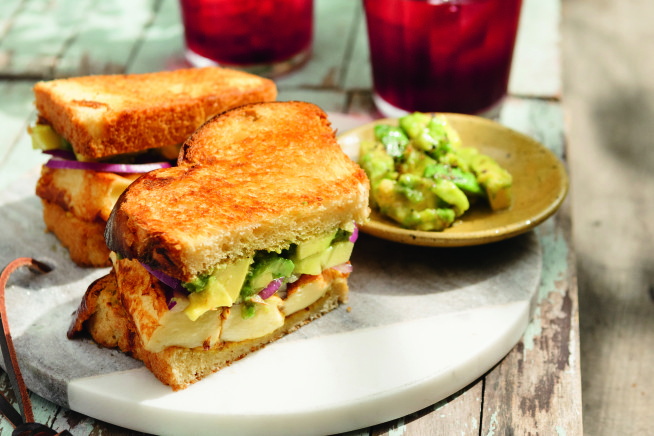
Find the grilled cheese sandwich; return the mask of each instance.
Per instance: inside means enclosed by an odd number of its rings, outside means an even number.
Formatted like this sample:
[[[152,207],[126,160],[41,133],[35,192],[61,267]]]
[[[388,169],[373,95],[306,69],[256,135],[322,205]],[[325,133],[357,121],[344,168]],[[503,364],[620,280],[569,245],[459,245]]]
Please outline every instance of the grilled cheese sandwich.
[[[342,152],[324,112],[308,102],[255,103],[231,110],[208,121],[183,144],[177,167],[153,171],[138,179],[122,194],[110,216],[105,234],[108,247],[115,251],[112,273],[89,288],[68,333],[73,337],[86,328],[100,345],[116,346],[142,360],[159,379],[177,391],[337,307],[348,298],[349,259],[356,239],[356,225],[367,221],[369,184],[364,172]],[[123,329],[110,337],[108,325]]]
[[[79,162],[117,162],[126,163],[176,160],[181,143],[196,129],[209,118],[228,109],[252,102],[271,101],[276,98],[276,88],[272,81],[241,72],[218,68],[204,68],[135,75],[88,76],[37,83],[34,88],[35,102],[39,115],[36,125],[30,128],[34,147],[45,150],[60,149],[72,151]],[[42,199],[46,225],[70,251],[72,260],[81,266],[109,266],[109,251],[104,244],[86,244],[90,234],[95,241],[103,238],[102,234],[109,212],[120,194],[137,176],[89,169],[56,169],[44,167],[37,189],[37,195]],[[76,228],[84,228],[86,232],[75,232]]]

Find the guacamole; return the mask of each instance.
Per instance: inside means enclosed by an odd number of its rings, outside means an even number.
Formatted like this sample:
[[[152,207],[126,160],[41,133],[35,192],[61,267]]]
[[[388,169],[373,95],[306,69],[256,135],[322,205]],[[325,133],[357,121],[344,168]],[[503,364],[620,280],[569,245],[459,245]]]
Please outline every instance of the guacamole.
[[[476,149],[462,146],[460,137],[443,116],[420,113],[414,113],[399,119],[399,126],[377,125],[374,129],[375,141],[362,141],[359,163],[366,173],[371,183],[370,204],[377,210],[407,228],[428,231],[441,231],[452,225],[457,218],[461,216],[477,201],[486,201],[494,211],[510,207],[512,176],[491,158],[479,153]]]

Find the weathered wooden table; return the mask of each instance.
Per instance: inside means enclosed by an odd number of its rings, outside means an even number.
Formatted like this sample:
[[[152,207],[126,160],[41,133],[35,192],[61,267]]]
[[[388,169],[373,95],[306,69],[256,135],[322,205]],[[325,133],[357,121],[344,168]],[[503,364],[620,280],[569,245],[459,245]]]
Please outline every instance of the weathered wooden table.
[[[36,80],[98,73],[139,73],[174,68],[182,63],[183,43],[177,0],[132,1],[2,0],[0,7],[0,190],[27,171],[44,162],[45,158],[31,150],[26,128],[34,114],[31,88]],[[555,216],[537,228],[536,233],[543,251],[543,272],[534,315],[522,339],[506,357],[481,378],[443,401],[400,419],[348,433],[352,435],[420,435],[424,434],[463,435],[528,434],[570,436],[582,434],[577,291],[574,252],[570,244],[570,217],[567,202]],[[314,50],[312,59],[301,70],[276,80],[279,90],[279,100],[303,100],[315,103],[328,112],[368,118],[377,116],[371,97],[371,82],[365,23],[360,3],[354,0],[316,0]],[[561,96],[559,34],[560,0],[523,0],[523,11],[509,93],[499,121],[536,138],[565,161],[566,147]],[[58,429],[69,429],[73,435],[105,434],[139,434],[64,409],[32,394],[36,420]],[[2,373],[0,391],[13,400],[6,374]],[[0,434],[10,434],[13,429],[6,419],[0,419]]]

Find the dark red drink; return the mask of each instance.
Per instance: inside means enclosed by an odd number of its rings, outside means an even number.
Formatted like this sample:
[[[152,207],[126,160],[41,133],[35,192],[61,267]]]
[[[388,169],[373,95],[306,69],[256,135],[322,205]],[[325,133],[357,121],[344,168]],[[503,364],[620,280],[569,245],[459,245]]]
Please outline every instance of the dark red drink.
[[[407,111],[436,112],[483,113],[498,105],[506,94],[521,5],[521,0],[364,0],[366,13],[376,100],[383,113],[385,104]]]
[[[216,63],[224,66],[237,67],[262,67],[273,66],[273,72],[279,70],[278,64],[293,63],[293,66],[307,59],[310,52],[312,37],[313,0],[180,0],[184,25],[188,59],[195,65]]]

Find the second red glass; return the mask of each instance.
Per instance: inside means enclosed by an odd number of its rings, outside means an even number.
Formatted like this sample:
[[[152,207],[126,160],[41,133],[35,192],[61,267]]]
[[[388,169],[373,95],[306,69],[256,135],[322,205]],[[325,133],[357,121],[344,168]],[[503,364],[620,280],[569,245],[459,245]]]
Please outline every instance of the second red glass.
[[[364,0],[367,21],[376,103],[381,112],[388,116],[398,116],[405,112],[454,112],[492,116],[498,112],[502,99],[506,95],[522,0]]]

